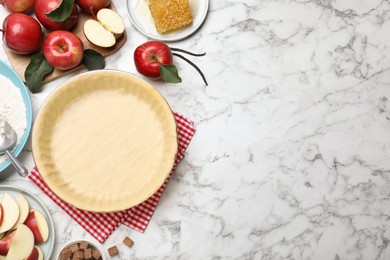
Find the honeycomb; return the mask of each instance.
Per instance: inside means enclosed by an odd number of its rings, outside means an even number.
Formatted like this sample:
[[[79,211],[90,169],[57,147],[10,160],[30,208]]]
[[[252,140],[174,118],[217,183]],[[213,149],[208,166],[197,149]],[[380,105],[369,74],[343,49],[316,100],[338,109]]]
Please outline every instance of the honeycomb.
[[[148,2],[150,11],[154,20],[156,29],[158,33],[163,34],[183,27],[192,23],[193,18],[190,6],[188,0],[149,0]]]

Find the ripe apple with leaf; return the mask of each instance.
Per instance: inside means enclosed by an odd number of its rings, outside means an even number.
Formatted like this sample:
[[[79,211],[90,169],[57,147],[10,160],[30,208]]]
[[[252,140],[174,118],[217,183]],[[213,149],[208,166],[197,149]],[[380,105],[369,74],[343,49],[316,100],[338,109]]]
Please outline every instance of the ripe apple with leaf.
[[[32,17],[26,14],[22,13],[12,13],[7,16],[4,21],[2,26],[3,40],[4,44],[11,50],[17,53],[22,54],[30,54],[38,51],[41,45],[42,33],[41,25]]]
[[[33,9],[34,4],[34,0],[0,0],[0,4],[4,6],[6,10],[7,10],[12,13],[23,13],[28,12]]]
[[[82,9],[86,12],[91,14],[95,14],[100,10],[108,6],[111,2],[111,0],[76,0],[76,4]]]
[[[78,19],[78,11],[76,6],[73,0],[35,0],[34,7],[34,11],[37,18],[40,23],[47,29],[51,31],[58,30],[71,30],[76,23]]]
[[[143,75],[152,78],[157,78],[155,79],[161,78],[160,70],[160,66],[168,66],[173,64],[173,56],[171,50],[168,45],[162,42],[156,41],[149,41],[137,47],[134,53],[134,60],[137,71]]]
[[[67,70],[75,67],[80,64],[83,59],[84,51],[84,47],[81,39],[71,32],[63,30],[58,30],[49,33],[46,37],[43,42],[42,49],[43,54],[48,64],[59,70]]]
[[[204,75],[200,69],[192,62],[183,56],[175,52],[182,52],[194,56],[202,56],[206,53],[198,54],[193,53],[182,49],[176,48],[172,48],[163,42],[159,41],[149,41],[142,44],[135,49],[134,54],[134,61],[137,71],[143,75],[151,78],[156,79],[163,78],[164,81],[172,83],[178,83],[182,81],[179,75],[176,67],[173,63],[173,56],[179,57],[187,62],[196,69],[201,76],[205,84],[208,85]]]

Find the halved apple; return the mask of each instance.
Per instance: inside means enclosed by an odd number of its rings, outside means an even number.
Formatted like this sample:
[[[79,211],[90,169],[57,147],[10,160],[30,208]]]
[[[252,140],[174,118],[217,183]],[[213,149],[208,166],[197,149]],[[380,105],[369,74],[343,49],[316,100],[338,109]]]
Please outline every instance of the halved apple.
[[[23,224],[19,224],[14,232],[13,240],[10,244],[9,250],[6,259],[24,259],[30,255],[34,246],[34,237],[32,232],[27,226]],[[13,234],[12,232],[10,235]]]
[[[1,202],[3,208],[4,214],[3,220],[0,226],[0,233],[3,233],[9,230],[14,226],[17,221],[18,220],[20,211],[19,212],[19,207],[17,203],[8,193],[4,193],[3,198]]]
[[[24,223],[27,218],[29,214],[30,209],[29,204],[25,197],[20,193],[19,193],[17,198],[16,201],[18,205],[19,209],[19,216],[17,221],[13,227],[10,229],[15,229],[19,223]]]
[[[41,260],[45,259],[43,257],[43,253],[40,247],[36,246],[34,246],[34,248],[32,250],[30,254],[25,260]]]
[[[49,235],[49,229],[47,220],[41,212],[35,209],[31,209],[33,210],[30,210],[29,214],[24,224],[32,231],[34,237],[35,243],[42,243],[46,241],[48,239]]]
[[[97,14],[95,19],[90,19],[85,22],[83,28],[84,34],[87,39],[92,43],[98,46],[103,47],[111,47],[115,45],[116,41],[124,32],[125,28],[123,20],[120,15],[116,12],[112,10],[107,8],[102,8]]]

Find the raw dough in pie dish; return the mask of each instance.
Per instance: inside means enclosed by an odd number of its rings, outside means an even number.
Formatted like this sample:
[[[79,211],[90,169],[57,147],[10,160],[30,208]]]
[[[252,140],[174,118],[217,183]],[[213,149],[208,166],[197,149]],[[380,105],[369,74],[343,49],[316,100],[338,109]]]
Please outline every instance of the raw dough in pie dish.
[[[127,209],[144,201],[156,192],[168,176],[174,164],[178,147],[176,125],[171,109],[157,90],[144,80],[125,72],[108,70],[101,70],[82,74],[67,81],[57,88],[43,104],[35,121],[32,138],[34,160],[42,177],[55,194],[65,201],[81,209],[97,212],[109,212]]]

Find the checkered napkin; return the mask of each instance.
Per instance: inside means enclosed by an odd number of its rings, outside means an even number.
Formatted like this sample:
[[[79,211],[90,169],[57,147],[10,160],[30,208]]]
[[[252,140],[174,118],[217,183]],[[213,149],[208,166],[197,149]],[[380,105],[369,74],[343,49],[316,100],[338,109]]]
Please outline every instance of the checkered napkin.
[[[79,209],[62,200],[54,194],[42,179],[36,167],[32,170],[28,176],[43,192],[89,233],[100,242],[103,243],[108,236],[121,224],[123,224],[140,232],[144,232],[157,206],[159,200],[169,180],[177,165],[184,157],[185,151],[190,142],[195,130],[193,122],[178,113],[174,113],[178,131],[178,140],[179,144],[177,157],[173,168],[169,176],[157,192],[144,202],[134,207],[123,211],[108,213],[95,213]]]

